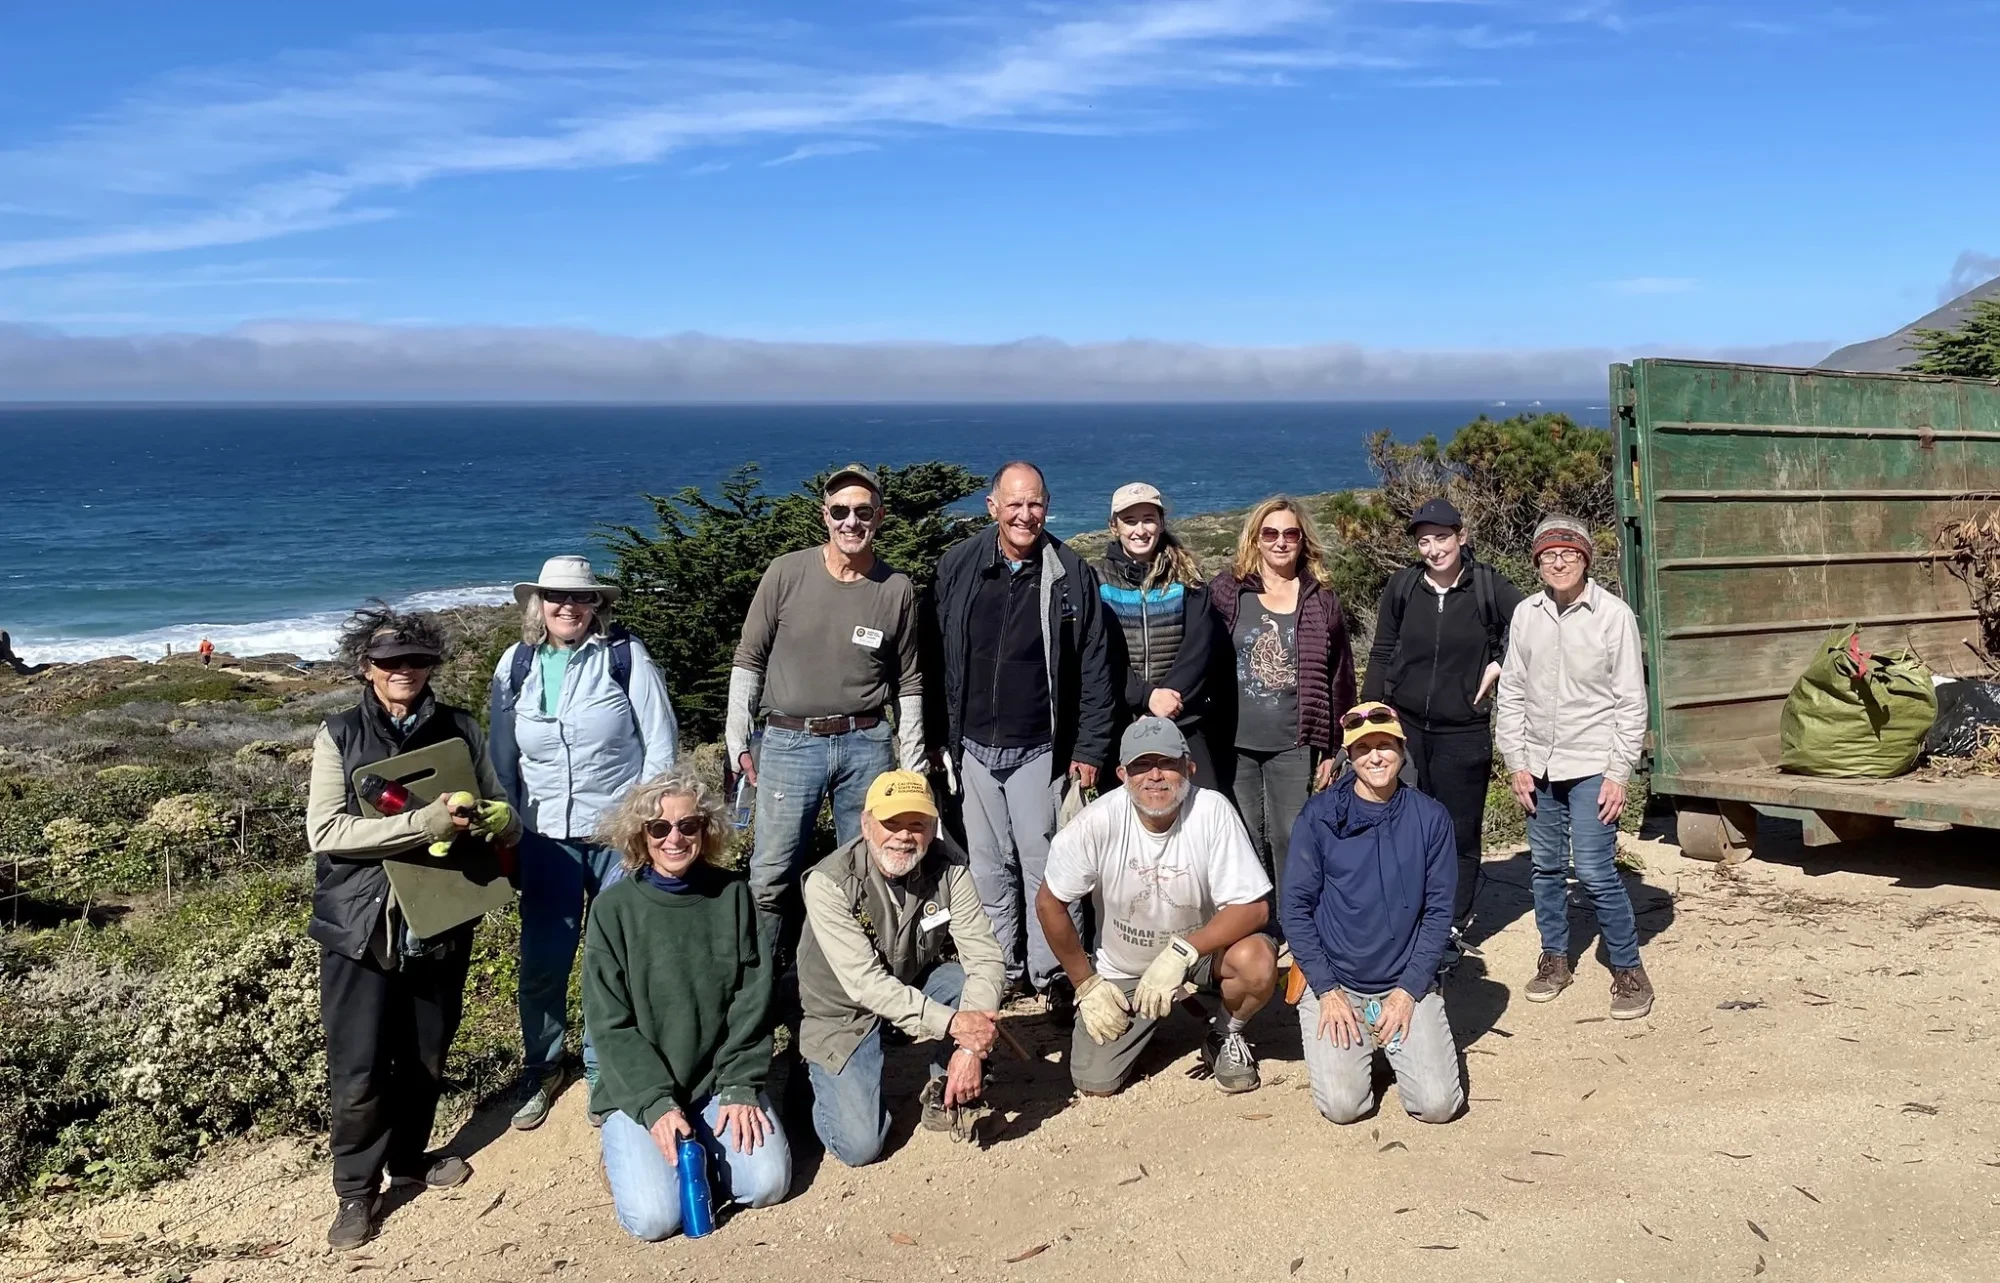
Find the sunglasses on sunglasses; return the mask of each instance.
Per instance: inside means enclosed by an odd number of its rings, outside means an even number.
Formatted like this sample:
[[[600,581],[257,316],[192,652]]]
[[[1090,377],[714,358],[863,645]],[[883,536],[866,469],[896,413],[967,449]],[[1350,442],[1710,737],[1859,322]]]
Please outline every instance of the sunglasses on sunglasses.
[[[707,825],[706,817],[697,815],[684,817],[677,821],[658,819],[647,821],[642,830],[648,838],[657,841],[664,841],[671,833],[678,831],[682,837],[693,838],[704,835]]]
[[[369,661],[374,667],[387,671],[417,670],[427,671],[436,667],[438,662],[434,657],[414,655],[402,655],[382,658],[374,658]]]
[[[1388,709],[1379,708],[1368,710],[1352,710],[1341,717],[1339,724],[1343,730],[1351,730],[1363,725],[1383,725],[1394,724],[1399,720],[1394,712]]]
[[[877,510],[874,506],[865,504],[852,506],[837,504],[829,504],[826,509],[830,519],[837,524],[846,521],[850,515],[863,524],[871,524],[877,514]]]
[[[1301,526],[1282,529],[1266,526],[1260,529],[1260,538],[1263,543],[1277,545],[1297,543],[1301,541],[1303,532]]]

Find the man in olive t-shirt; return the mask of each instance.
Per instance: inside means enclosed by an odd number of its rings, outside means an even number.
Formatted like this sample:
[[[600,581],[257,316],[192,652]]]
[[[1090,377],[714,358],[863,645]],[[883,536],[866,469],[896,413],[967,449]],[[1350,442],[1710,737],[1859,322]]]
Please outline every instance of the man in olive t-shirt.
[[[877,775],[898,766],[920,770],[925,757],[916,590],[907,576],[878,559],[872,547],[882,516],[880,483],[869,469],[853,464],[832,474],[822,494],[826,544],[777,557],[766,570],[749,611],[732,662],[726,740],[730,759],[758,790],[750,878],[767,942],[790,944],[801,920],[791,893],[822,802],[830,794],[839,843],[856,839],[867,788]],[[761,751],[754,761],[749,751],[753,721],[760,712],[765,723]],[[885,710],[892,697],[897,703],[898,744],[893,746]]]

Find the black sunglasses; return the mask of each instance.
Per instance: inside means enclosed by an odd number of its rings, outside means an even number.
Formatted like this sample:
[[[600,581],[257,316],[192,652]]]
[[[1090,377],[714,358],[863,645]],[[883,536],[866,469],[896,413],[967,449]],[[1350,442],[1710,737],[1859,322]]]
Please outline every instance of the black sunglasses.
[[[829,504],[826,509],[830,519],[836,523],[844,522],[851,515],[864,524],[872,523],[877,514],[877,507],[865,504],[852,506],[835,504]]]
[[[542,592],[543,601],[551,605],[580,605],[595,608],[601,599],[597,593],[583,591],[563,591],[557,590]]]
[[[705,833],[707,826],[706,816],[686,816],[677,821],[658,819],[648,821],[643,827],[644,834],[651,840],[663,841],[673,832],[678,831],[681,836],[691,838],[698,837]]]
[[[369,662],[374,666],[385,671],[418,670],[429,670],[435,668],[439,661],[434,657],[418,655],[400,655],[388,657],[372,658]]]
[[[1366,724],[1384,725],[1398,722],[1397,714],[1384,707],[1365,711],[1352,710],[1340,717],[1340,725],[1344,731]]]

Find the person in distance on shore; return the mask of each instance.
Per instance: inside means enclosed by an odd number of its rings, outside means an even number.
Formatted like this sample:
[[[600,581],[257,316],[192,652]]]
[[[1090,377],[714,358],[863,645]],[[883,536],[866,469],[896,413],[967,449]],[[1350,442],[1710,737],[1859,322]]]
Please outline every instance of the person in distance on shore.
[[[927,690],[933,735],[946,769],[957,772],[968,852],[976,884],[1006,961],[1010,994],[1032,987],[1046,993],[1052,1020],[1067,1025],[1074,996],[1034,910],[1066,777],[1088,791],[1111,750],[1114,697],[1096,575],[1075,552],[1045,531],[1049,495],[1041,471],[1031,463],[1015,461],[997,471],[985,503],[996,527],[973,535],[943,554],[926,611],[930,680]]]
[[[1353,1123],[1373,1108],[1372,1064],[1378,1046],[1387,1053],[1404,1110],[1423,1122],[1444,1123],[1455,1117],[1465,1102],[1455,1045],[1436,977],[1449,940],[1457,872],[1453,819],[1439,801],[1399,784],[1407,740],[1396,711],[1380,702],[1365,702],[1348,711],[1340,724],[1353,771],[1306,803],[1298,821],[1280,902],[1288,942],[1308,984],[1297,1011],[1314,1104],[1332,1123]]]
[[[879,1157],[891,1124],[882,1091],[884,1021],[914,1039],[940,1040],[921,1099],[923,1126],[971,1141],[983,1090],[983,1068],[997,1037],[996,1016],[1005,979],[1002,955],[979,899],[964,852],[938,831],[938,810],[923,774],[893,770],[878,776],[868,789],[859,838],[842,846],[808,872],[803,885],[807,919],[799,947],[800,1047],[811,1077],[814,1127],[830,1153],[846,1166],[863,1166]]]
[[[1421,561],[1392,575],[1381,597],[1362,698],[1389,703],[1398,712],[1417,789],[1442,802],[1454,820],[1459,866],[1454,920],[1463,925],[1471,914],[1480,864],[1483,816],[1492,767],[1492,738],[1487,698],[1499,680],[1511,619],[1524,595],[1492,567],[1475,560],[1457,508],[1438,497],[1421,505],[1407,525]]]
[[[608,618],[621,590],[598,582],[588,561],[579,555],[549,558],[536,581],[515,585],[514,594],[523,611],[522,640],[500,656],[489,689],[489,716],[496,770],[529,829],[519,849],[521,938],[518,1000],[525,1062],[512,1126],[525,1131],[540,1126],[567,1081],[564,1048],[568,983],[579,945],[584,909],[623,875],[617,852],[594,840],[595,829],[633,786],[674,766],[679,730],[664,680],[644,646]],[[586,1081],[596,1087],[594,1047],[586,1029],[582,1052]],[[593,1124],[601,1119],[599,1106],[588,1105]]]
[[[1282,885],[1293,826],[1309,795],[1331,782],[1338,720],[1355,701],[1355,673],[1346,614],[1328,582],[1323,544],[1309,515],[1294,500],[1277,495],[1260,503],[1247,515],[1232,564],[1214,579],[1210,593],[1232,647],[1236,683],[1231,741],[1230,788],[1260,858],[1276,885]]]
[[[436,937],[418,938],[409,931],[382,863],[387,857],[422,857],[433,843],[452,841],[468,831],[505,845],[518,841],[521,825],[505,801],[486,800],[468,816],[454,814],[445,798],[395,815],[366,816],[351,781],[360,768],[452,739],[464,740],[474,760],[482,798],[504,796],[482,731],[470,712],[438,702],[429,683],[447,648],[436,621],[375,604],[353,614],[339,633],[339,658],[363,682],[359,705],[325,719],[314,740],[305,826],[316,872],[310,934],[321,946],[321,1017],[327,1040],[329,1139],[338,1209],[327,1240],[336,1251],[358,1247],[375,1235],[384,1172],[394,1186],[446,1188],[464,1183],[472,1172],[460,1157],[427,1153],[448,1054],[460,1019],[477,918]]]
[[[1134,722],[1122,736],[1119,757],[1123,788],[1101,795],[1056,835],[1036,907],[1051,946],[1077,989],[1077,1020],[1068,1061],[1074,1086],[1086,1095],[1111,1095],[1122,1088],[1157,1028],[1182,998],[1184,984],[1221,998],[1222,1016],[1212,1021],[1201,1050],[1201,1062],[1226,1094],[1254,1090],[1260,1083],[1256,1060],[1242,1029],[1271,997],[1276,981],[1276,945],[1266,933],[1271,885],[1252,849],[1241,820],[1222,793],[1192,787],[1186,740],[1169,719],[1147,716]],[[1070,915],[1084,897],[1093,895],[1100,940],[1094,960],[1086,951]]]
[[[752,1209],[782,1202],[791,1184],[791,1157],[787,1140],[764,1092],[772,1063],[774,968],[746,878],[721,866],[727,837],[720,798],[685,765],[631,790],[606,822],[600,840],[619,853],[627,876],[604,892],[590,912],[584,953],[583,996],[587,1023],[596,1040],[601,1077],[596,1099],[608,1112],[601,1129],[601,1154],[620,1226],[640,1240],[661,1241],[683,1228],[676,1170],[680,1139],[696,1137],[709,1154],[716,1192]]]
[[[1111,497],[1110,527],[1112,539],[1105,555],[1092,563],[1109,618],[1106,631],[1114,690],[1121,692],[1118,728],[1141,716],[1162,716],[1174,721],[1187,739],[1198,787],[1221,788],[1203,730],[1208,703],[1206,680],[1212,649],[1215,622],[1197,561],[1167,527],[1165,499],[1158,489],[1141,481],[1121,486]]]
[[[1634,910],[1615,863],[1618,827],[1630,776],[1643,756],[1648,715],[1639,632],[1631,607],[1588,577],[1594,546],[1588,528],[1574,518],[1550,515],[1534,531],[1533,558],[1544,587],[1515,610],[1496,697],[1495,735],[1516,799],[1528,815],[1535,914],[1543,951],[1524,995],[1531,1001],[1552,1001],[1575,979],[1569,951],[1567,884],[1570,863],[1592,899],[1612,972],[1610,1015],[1621,1020],[1650,1013],[1655,993],[1640,958]]]
[[[827,533],[825,544],[781,555],[766,569],[747,615],[732,662],[725,736],[729,761],[757,789],[750,880],[767,937],[781,955],[787,952],[801,920],[791,896],[822,804],[830,796],[837,840],[844,847],[859,836],[863,803],[871,781],[898,763],[911,770],[924,764],[920,625],[916,592],[908,576],[879,559],[873,547],[884,513],[881,484],[872,471],[855,463],[833,473],[823,486],[821,518]],[[761,713],[765,725],[758,753],[751,753],[754,720]],[[897,708],[896,744],[884,710],[893,698]]]

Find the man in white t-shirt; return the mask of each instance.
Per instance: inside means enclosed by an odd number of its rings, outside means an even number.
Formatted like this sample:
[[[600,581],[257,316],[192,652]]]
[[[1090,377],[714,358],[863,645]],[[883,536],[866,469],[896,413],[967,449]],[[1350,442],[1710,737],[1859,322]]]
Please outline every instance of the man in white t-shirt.
[[[1201,1060],[1224,1093],[1246,1092],[1260,1085],[1255,1058],[1241,1031],[1272,995],[1276,978],[1276,949],[1266,927],[1271,886],[1237,812],[1218,791],[1192,788],[1193,767],[1183,735],[1169,719],[1144,716],[1124,731],[1119,753],[1121,788],[1099,797],[1056,834],[1035,907],[1049,945],[1076,988],[1077,1020],[1069,1059],[1073,1083],[1085,1095],[1111,1095],[1121,1089],[1160,1022],[1189,990],[1220,995],[1223,1012],[1205,1039]],[[1069,915],[1068,906],[1093,893],[1100,942],[1093,964]]]

